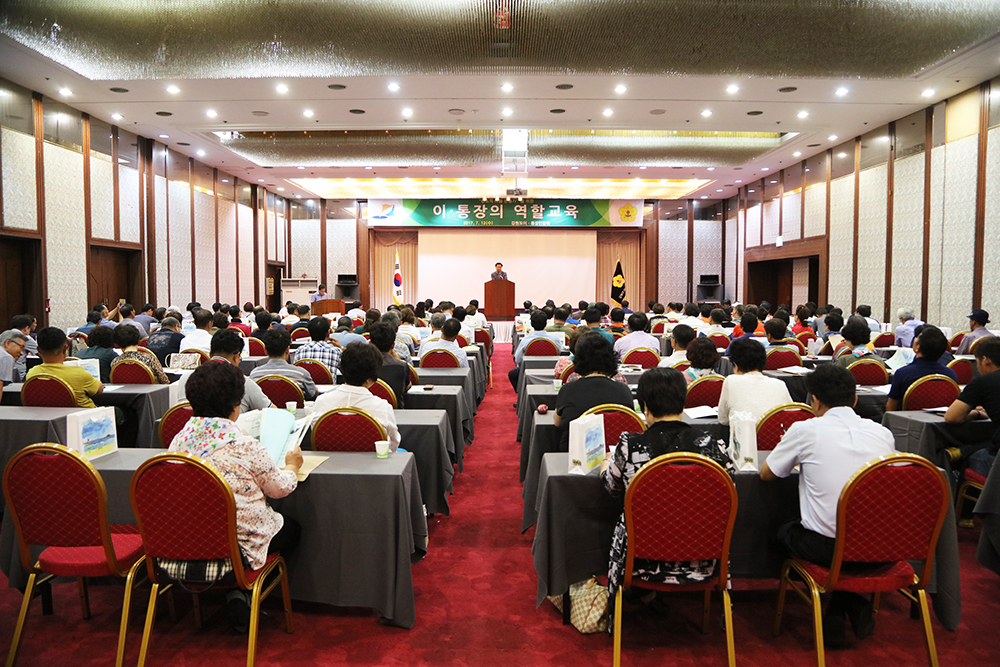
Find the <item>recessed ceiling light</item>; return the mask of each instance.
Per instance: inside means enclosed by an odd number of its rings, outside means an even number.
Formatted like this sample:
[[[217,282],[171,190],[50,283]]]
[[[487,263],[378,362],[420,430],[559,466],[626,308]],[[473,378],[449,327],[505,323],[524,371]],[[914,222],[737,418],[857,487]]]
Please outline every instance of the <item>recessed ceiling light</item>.
[[[303,111],[303,115],[310,118],[313,117],[314,113],[312,110],[307,109]]]
[[[399,84],[394,82],[388,84],[388,88],[391,92],[395,92],[399,90],[400,88]]]
[[[842,97],[848,94],[849,90],[847,88],[841,87],[835,91],[835,93],[838,97]]]
[[[839,154],[838,152],[838,157],[842,158],[847,156],[847,153],[845,152],[840,152]]]
[[[610,116],[613,114],[613,110],[609,108],[608,108],[603,111],[603,115],[606,116]]]
[[[434,170],[439,170],[442,168],[439,166],[435,166],[431,168]]]
[[[505,92],[509,92],[513,90],[513,85],[508,83],[506,83],[501,86],[501,90]]]
[[[371,170],[372,168],[372,166],[366,166],[365,169],[367,170]]]
[[[708,167],[707,170],[710,171],[714,171],[715,169],[715,167]]]
[[[298,166],[297,169],[299,170],[303,170],[306,168],[303,166]]]
[[[793,153],[793,157],[799,157],[803,154],[799,151],[797,151]]]
[[[806,111],[800,111],[797,115],[798,118],[803,119],[808,117],[810,112]]]
[[[276,86],[276,91],[279,93],[283,94],[288,92],[288,88],[285,84],[280,84]]]
[[[171,94],[176,94],[180,92],[180,89],[176,86],[171,85],[166,88],[166,91]]]
[[[117,121],[123,119],[122,115],[118,113],[113,113],[112,115],[111,113],[111,118]]]
[[[512,114],[512,110],[509,108],[504,108],[501,113],[505,116],[508,116]]]
[[[264,182],[265,179],[258,179],[258,182]]]
[[[648,168],[645,166],[640,166],[639,169],[641,170],[645,170]]]
[[[575,170],[580,168],[577,166],[572,166],[571,169]]]
[[[623,84],[619,84],[619,85],[615,87],[615,92],[619,94],[623,94],[627,91],[627,87]]]
[[[70,96],[72,95],[72,91],[70,89],[66,88],[60,88],[58,91],[59,94],[63,96]]]
[[[206,115],[211,118],[215,118],[218,114],[215,110],[210,109],[206,111]]]
[[[157,136],[162,139],[166,139],[169,138],[169,135],[165,134],[161,134]]]
[[[723,189],[717,189],[716,192],[723,192]]]
[[[284,191],[284,188],[283,187],[279,187],[278,186],[277,191],[282,192],[280,191]]]
[[[740,183],[744,182],[740,179],[738,179],[734,181],[736,182],[734,183]]]
[[[402,115],[407,118],[411,117],[413,113],[411,108],[404,108],[402,111]]]
[[[773,180],[769,182],[772,184],[777,184],[778,182],[777,180]]]
[[[828,138],[829,141],[835,141],[839,139],[838,135],[830,135]]]
[[[730,94],[734,94],[740,90],[739,86],[734,84],[731,84],[733,85],[729,85],[726,89],[726,92]]]
[[[749,189],[748,192],[750,193],[754,193],[757,191],[753,189]]]
[[[221,182],[224,183],[229,183],[229,180],[227,179],[221,179]]]
[[[701,199],[707,199],[708,197],[707,195],[703,195],[702,194]]]
[[[934,95],[936,91],[933,89],[926,89],[920,94],[924,97],[930,97]]]
[[[762,166],[761,171],[765,171],[765,172],[770,170],[770,168],[768,167],[763,167]]]
[[[704,117],[708,117],[712,115],[712,111],[708,109],[701,111],[701,115]]]
[[[203,150],[200,149],[196,151],[196,154],[200,157],[201,157],[205,156],[206,152]]]

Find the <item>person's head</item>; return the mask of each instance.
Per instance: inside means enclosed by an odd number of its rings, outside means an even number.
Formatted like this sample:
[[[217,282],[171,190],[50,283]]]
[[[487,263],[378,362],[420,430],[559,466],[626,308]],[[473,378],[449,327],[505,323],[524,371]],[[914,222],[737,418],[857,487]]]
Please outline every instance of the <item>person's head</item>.
[[[713,325],[720,325],[726,321],[727,317],[726,311],[721,308],[713,308],[710,313],[710,318]]]
[[[146,303],[141,306],[139,312],[142,314],[153,316],[155,311],[155,306],[150,303]]]
[[[580,300],[577,305],[578,306],[578,310],[582,311],[586,311],[589,306],[589,302],[585,300]]]
[[[309,316],[310,312],[310,307],[304,304],[297,307],[296,312],[300,319],[305,319]]]
[[[654,367],[642,373],[639,379],[636,395],[640,408],[655,419],[682,414],[685,405],[687,393],[687,384],[682,373],[678,369]]]
[[[603,317],[608,316],[611,309],[609,304],[602,302],[597,302],[596,306]]]
[[[395,310],[390,310],[384,313],[380,319],[380,323],[384,323],[389,325],[394,333],[398,330],[401,320],[399,312]]]
[[[115,344],[114,339],[114,330],[110,327],[101,325],[94,328],[88,335],[87,343],[90,348],[96,347],[107,348],[113,348]]]
[[[240,320],[241,310],[238,305],[233,305],[228,309],[228,313],[232,321],[236,322]]]
[[[245,389],[244,375],[239,368],[231,363],[210,361],[200,365],[189,377],[184,387],[187,400],[190,401],[194,417],[234,419],[238,416]]]
[[[650,312],[654,312],[653,309],[654,306],[657,302],[654,300],[648,300],[647,303],[647,308]]]
[[[495,269],[497,272],[502,271],[503,267],[503,264],[499,262],[498,261],[495,265]]]
[[[196,308],[191,312],[194,324],[197,329],[202,329],[207,330],[213,325],[213,313],[205,309],[200,308]]]
[[[599,325],[601,317],[600,312],[595,308],[587,308],[583,314],[583,319],[589,327],[593,327]]]
[[[842,315],[836,312],[832,312],[824,318],[825,326],[828,332],[839,332],[845,323]]]
[[[861,305],[859,304],[856,308],[856,313],[861,316],[865,318],[871,317],[872,310],[870,305]]]
[[[244,339],[236,330],[228,329],[221,329],[212,336],[210,344],[210,355],[213,357],[219,356],[225,358],[232,363],[238,364],[244,348]]]
[[[627,300],[622,300],[621,303],[622,308],[624,309],[628,309],[629,307],[629,301]]]
[[[160,329],[163,330],[163,329],[178,332],[180,331],[181,324],[180,320],[173,317],[164,317],[160,323]]]
[[[378,309],[372,308],[366,311],[366,326],[376,324],[374,323],[378,322],[381,316],[381,313]]]
[[[132,304],[124,304],[120,306],[119,311],[123,319],[133,318],[134,314],[134,308]]]
[[[533,303],[529,300],[525,300],[523,303],[523,309],[526,311],[530,311],[532,308]]]
[[[787,322],[774,316],[773,318],[765,323],[764,327],[767,338],[769,342],[784,340],[787,329]]]
[[[703,304],[699,306],[699,316],[704,319],[710,318],[712,307],[707,304]]]
[[[768,301],[765,300],[760,303],[759,308],[759,315],[763,315],[765,316],[769,314],[771,310],[772,304]]]
[[[744,334],[751,334],[755,332],[759,324],[757,316],[747,310],[741,319],[740,326]]]
[[[266,352],[269,358],[286,358],[291,342],[291,337],[289,332],[285,329],[280,327],[268,330],[264,335],[263,340]]]
[[[461,328],[461,324],[456,318],[450,318],[441,326],[441,339],[448,341],[454,341],[460,332]],[[544,329],[544,321],[542,324],[542,329]]]
[[[419,302],[415,305],[414,312],[415,317],[423,319],[426,313],[426,307],[423,302]]]
[[[685,350],[691,342],[695,339],[697,334],[691,326],[684,324],[677,324],[673,329],[671,333],[671,337],[674,349],[681,350]]]
[[[222,308],[222,304],[219,302],[214,302],[212,305],[212,312],[215,313],[219,313]]]
[[[734,309],[735,315],[737,318],[741,318],[745,312],[745,305],[741,304],[737,304]]]
[[[780,307],[775,313],[774,317],[783,320],[787,323],[791,323],[791,316],[790,312],[786,309]]]
[[[271,328],[272,320],[271,314],[265,311],[263,311],[256,314],[255,318],[255,322],[259,330],[266,331]]]
[[[628,321],[629,329],[633,332],[644,331],[648,325],[648,317],[643,313],[634,313],[629,316]]]
[[[228,313],[221,311],[220,312],[214,313],[212,317],[212,328],[223,329],[227,328],[230,324]]]
[[[924,359],[931,361],[937,361],[944,353],[948,347],[948,342],[943,332],[937,327],[930,325],[925,325],[919,335],[914,340],[913,348],[916,355]]]
[[[980,339],[975,348],[974,352],[979,373],[983,375],[993,372],[1000,369],[1000,337],[994,336],[989,336]]]
[[[690,342],[686,348],[686,356],[692,368],[699,369],[714,369],[718,363],[720,356],[714,342],[709,337],[700,337]]]
[[[990,322],[989,315],[987,311],[980,309],[973,309],[970,315],[968,316],[970,324],[970,329],[975,330],[986,325],[986,324]]]
[[[395,330],[388,322],[380,322],[372,327],[369,333],[370,342],[383,354],[387,354],[393,349],[395,341]]]
[[[24,333],[29,333],[35,321],[34,316],[27,314],[23,314],[21,315],[17,315],[12,318],[10,322],[10,328],[18,330]]]
[[[340,316],[337,321],[337,333],[346,332],[351,332],[354,328],[353,321],[350,317],[344,316]]]
[[[617,373],[617,360],[615,356],[613,346],[606,340],[604,336],[596,332],[590,332],[580,337],[576,342],[573,361],[574,365],[574,371],[581,377],[596,373],[611,377]]]
[[[746,304],[744,313],[749,314],[753,314],[756,319],[760,311],[756,305],[752,304]]]
[[[739,373],[747,373],[755,371],[764,371],[766,364],[766,350],[759,342],[746,338],[738,338],[731,343],[728,349],[730,358],[734,366]]]
[[[432,331],[441,330],[443,326],[448,320],[447,316],[443,313],[434,313],[430,319],[430,323]]]
[[[108,309],[106,305],[102,303],[97,303],[92,306],[91,310],[101,313],[102,318],[106,318],[109,313]]]
[[[98,311],[90,311],[87,316],[87,323],[95,324],[96,325],[100,323],[102,319],[102,314]]]
[[[864,319],[859,320],[851,319],[841,330],[841,335],[850,343],[852,347],[856,347],[869,344],[871,337],[871,332]]]
[[[243,304],[243,311],[248,313],[253,312],[256,310],[252,302],[248,301]]]
[[[16,360],[23,354],[27,339],[27,335],[18,330],[11,329],[0,334],[0,346],[12,357]]]
[[[171,309],[166,312],[165,317],[175,318],[178,322],[183,322],[184,317],[181,312],[175,309]]]
[[[818,415],[822,415],[829,409],[837,407],[854,407],[856,400],[856,381],[852,373],[844,367],[833,364],[824,364],[816,367],[814,371],[806,376],[807,391],[811,394],[813,406]]]
[[[654,315],[664,315],[665,311],[663,304],[659,303],[654,303],[651,310]]]
[[[113,344],[124,350],[133,347],[137,347],[141,341],[142,335],[137,328],[128,324],[123,324],[113,329]]]
[[[45,363],[62,363],[66,355],[67,339],[64,331],[57,327],[46,327],[38,332],[36,339],[39,355]]]
[[[459,322],[463,322],[467,316],[467,312],[464,306],[457,306],[453,308],[452,314],[453,318],[459,320]]]
[[[329,335],[330,329],[330,320],[325,317],[314,317],[308,324],[307,329],[313,341],[325,341]]]
[[[913,308],[909,307],[903,307],[898,309],[897,314],[898,319],[902,322],[905,322],[914,319],[914,312]]]
[[[478,311],[478,305],[470,303],[469,305],[465,307],[467,317],[476,315]]]
[[[401,323],[412,326],[416,324],[416,317],[413,309],[409,307],[405,307],[400,310],[399,314]]]
[[[619,307],[614,307],[610,312],[610,318],[614,324],[622,324],[625,319],[625,313],[624,309]]]
[[[342,354],[339,368],[345,384],[353,386],[369,386],[377,380],[378,373],[383,364],[383,353],[374,345],[356,342],[347,345]]]
[[[553,316],[554,322],[557,324],[564,324],[569,317],[570,313],[566,308],[561,307],[554,309]]]
[[[544,312],[540,311],[535,311],[530,316],[530,324],[533,329],[537,331],[540,331],[545,329],[548,319]]]
[[[697,303],[690,302],[685,305],[684,312],[685,316],[690,317],[699,317],[701,312]]]
[[[323,283],[321,283],[320,285],[319,283],[317,290],[321,295],[326,295],[327,285]]]
[[[809,308],[803,305],[804,306],[799,306],[796,310],[796,318],[800,324],[804,325],[811,315],[811,312]]]

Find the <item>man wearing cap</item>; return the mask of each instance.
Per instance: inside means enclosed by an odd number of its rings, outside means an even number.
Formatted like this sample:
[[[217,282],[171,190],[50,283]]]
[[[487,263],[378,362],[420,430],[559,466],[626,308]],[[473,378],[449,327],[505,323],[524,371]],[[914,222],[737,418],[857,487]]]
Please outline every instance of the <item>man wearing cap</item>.
[[[0,334],[0,380],[4,386],[8,385],[18,379],[14,377],[14,369],[15,363],[24,353],[27,338],[27,335],[16,329],[11,329]]]
[[[970,333],[966,334],[963,338],[956,353],[958,355],[971,354],[970,349],[974,342],[980,338],[994,335],[984,326],[990,321],[988,312],[981,309],[973,309],[969,317]]]

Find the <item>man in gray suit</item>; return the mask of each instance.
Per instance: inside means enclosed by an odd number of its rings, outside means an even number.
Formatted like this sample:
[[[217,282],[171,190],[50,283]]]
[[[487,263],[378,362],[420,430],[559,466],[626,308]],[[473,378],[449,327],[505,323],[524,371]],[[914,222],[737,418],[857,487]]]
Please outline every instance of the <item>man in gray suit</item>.
[[[508,280],[507,274],[502,269],[503,265],[498,261],[495,266],[496,270],[491,274],[491,280]]]

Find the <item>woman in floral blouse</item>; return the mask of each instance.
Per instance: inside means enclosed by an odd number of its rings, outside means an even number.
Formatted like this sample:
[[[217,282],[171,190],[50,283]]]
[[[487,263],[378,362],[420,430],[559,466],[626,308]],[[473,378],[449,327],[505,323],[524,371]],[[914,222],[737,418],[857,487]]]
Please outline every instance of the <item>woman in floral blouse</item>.
[[[115,327],[113,334],[114,342],[123,352],[111,364],[112,371],[124,358],[138,361],[147,367],[153,374],[157,384],[170,384],[170,380],[165,374],[159,361],[154,354],[138,351],[142,335],[136,327],[126,324],[120,327]]]
[[[614,497],[623,497],[630,482],[641,466],[659,456],[676,452],[689,452],[703,455],[722,465],[732,475],[736,470],[728,454],[725,442],[681,421],[688,386],[681,372],[672,368],[654,368],[646,371],[640,377],[637,389],[637,397],[649,428],[643,433],[623,434],[611,457],[603,463],[601,473],[606,490]],[[663,562],[635,558],[633,574],[654,582],[683,584],[703,581],[714,576],[717,561]],[[609,562],[609,608],[613,609],[618,588],[624,580],[627,540],[625,517],[623,512],[614,530]],[[655,592],[651,592],[642,600],[648,604],[655,598]],[[663,508],[667,511],[679,508]]]

